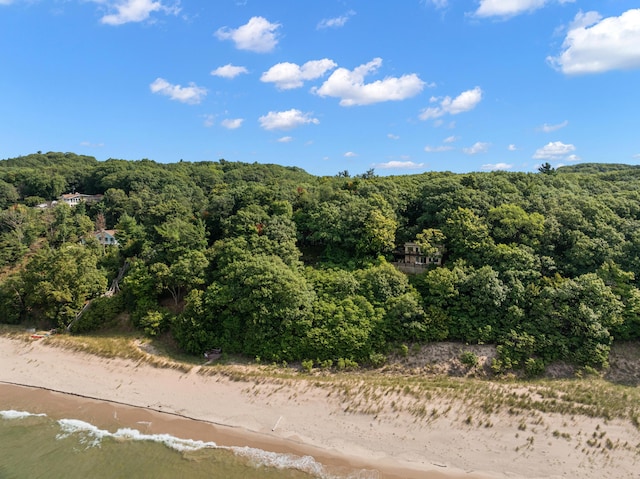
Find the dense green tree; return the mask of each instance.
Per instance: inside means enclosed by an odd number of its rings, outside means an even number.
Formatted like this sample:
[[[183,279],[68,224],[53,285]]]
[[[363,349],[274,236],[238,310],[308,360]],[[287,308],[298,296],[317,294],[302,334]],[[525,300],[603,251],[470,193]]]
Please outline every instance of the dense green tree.
[[[0,179],[0,210],[3,210],[9,206],[16,203],[19,198],[18,192],[15,186]]]
[[[227,264],[220,272],[218,280],[212,286],[216,292],[212,300],[208,305],[216,321],[220,322],[222,334],[221,341],[230,351],[243,353],[253,357],[257,356],[270,360],[287,360],[299,358],[311,323],[315,295],[303,276],[290,268],[277,256],[256,255],[248,259],[243,259]]]
[[[447,239],[447,250],[453,259],[464,259],[475,265],[480,265],[484,264],[484,258],[491,254],[494,244],[489,235],[489,229],[484,219],[479,216],[470,209],[466,208],[459,208],[450,214],[442,228],[442,231]]]
[[[31,315],[41,315],[49,321],[54,326],[65,327],[73,320],[83,307],[86,301],[105,292],[107,284],[106,276],[97,268],[97,257],[87,248],[81,245],[69,244],[57,249],[43,248],[30,260],[22,274],[22,280],[24,287],[24,304]]]

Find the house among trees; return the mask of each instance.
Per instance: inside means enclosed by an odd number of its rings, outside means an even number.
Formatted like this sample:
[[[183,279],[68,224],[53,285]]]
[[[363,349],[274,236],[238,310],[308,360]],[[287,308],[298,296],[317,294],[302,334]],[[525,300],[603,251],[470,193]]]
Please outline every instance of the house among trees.
[[[119,244],[115,236],[117,230],[107,230],[103,229],[95,232],[93,234],[100,244],[104,246],[118,246]]]
[[[88,202],[86,203],[94,202],[98,202],[103,199],[103,195],[90,195],[78,193],[70,193],[64,194],[59,198],[59,201],[67,203],[71,206],[75,206],[81,202]]]
[[[404,250],[399,251],[398,254],[403,256],[393,264],[401,271],[408,274],[418,274],[423,272],[431,266],[440,266],[442,263],[442,249],[440,249],[436,255],[430,256],[423,254],[418,244],[414,242],[406,242],[404,245]]]

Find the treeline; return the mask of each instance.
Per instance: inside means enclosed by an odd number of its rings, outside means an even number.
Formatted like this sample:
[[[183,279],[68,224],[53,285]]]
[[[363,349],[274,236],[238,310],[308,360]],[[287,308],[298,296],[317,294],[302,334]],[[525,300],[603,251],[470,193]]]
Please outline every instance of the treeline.
[[[640,339],[640,168],[626,165],[587,164],[560,168],[541,168],[540,173],[432,173],[380,178],[372,171],[352,177],[345,170],[334,177],[315,177],[298,168],[273,165],[215,162],[159,164],[152,161],[96,160],[90,157],[48,152],[0,161],[0,320],[10,323],[36,322],[81,333],[96,330],[126,312],[133,325],[149,335],[171,334],[185,352],[197,354],[214,347],[268,361],[312,361],[320,365],[381,364],[389,350],[400,345],[446,340],[497,344],[499,354],[493,368],[498,372],[519,368],[536,375],[551,361],[564,360],[581,366],[606,367],[612,341]],[[443,265],[409,277],[393,267],[394,252],[408,241],[417,242],[425,253],[443,256]],[[45,209],[36,207],[70,191],[104,195],[102,201],[71,207],[61,202]],[[102,246],[92,233],[102,229],[115,229],[119,247]],[[122,292],[111,297],[101,297],[125,263],[128,271],[119,285]],[[93,300],[77,322],[78,313]]]

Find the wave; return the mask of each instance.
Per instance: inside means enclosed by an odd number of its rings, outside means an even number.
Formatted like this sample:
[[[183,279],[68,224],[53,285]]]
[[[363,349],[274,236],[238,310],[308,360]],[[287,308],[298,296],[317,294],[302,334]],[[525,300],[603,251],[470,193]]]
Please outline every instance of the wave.
[[[324,467],[311,456],[298,456],[291,454],[276,453],[250,447],[226,446],[221,446],[211,441],[204,441],[180,438],[167,434],[147,434],[132,428],[121,428],[114,432],[104,430],[84,421],[75,419],[59,419],[58,423],[61,431],[55,438],[64,439],[73,435],[79,436],[80,442],[88,447],[99,447],[103,439],[108,438],[123,441],[151,441],[162,444],[181,453],[190,452],[206,449],[217,449],[230,451],[248,460],[255,467],[267,467],[281,469],[291,469],[300,471],[319,478],[330,479],[336,477],[327,473]]]
[[[25,411],[9,410],[2,410],[0,413],[0,417],[7,420],[22,419],[29,417],[46,417],[46,414],[40,413],[42,414],[38,414],[30,413]]]
[[[324,479],[352,478],[365,479],[374,479],[379,477],[378,471],[368,470],[360,470],[354,474],[337,476],[330,474],[323,465],[310,456],[298,456],[293,454],[277,453],[251,447],[229,446],[221,446],[212,441],[205,441],[181,438],[168,434],[147,434],[133,428],[121,428],[113,432],[102,429],[88,422],[76,419],[59,419],[57,423],[60,431],[55,438],[60,440],[75,436],[79,442],[89,448],[100,447],[103,440],[108,438],[118,441],[149,441],[162,444],[169,448],[182,453],[188,453],[205,449],[216,449],[229,451],[247,460],[253,467],[266,467],[284,470],[287,469],[300,471],[314,477]],[[36,414],[25,411],[4,410],[0,412],[0,417],[7,420],[17,420],[29,417],[46,417],[46,414]]]

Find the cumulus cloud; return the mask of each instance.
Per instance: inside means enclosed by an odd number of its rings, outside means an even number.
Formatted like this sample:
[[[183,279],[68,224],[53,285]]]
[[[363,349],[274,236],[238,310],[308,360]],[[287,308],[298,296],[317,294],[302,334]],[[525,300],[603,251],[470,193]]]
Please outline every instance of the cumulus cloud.
[[[492,17],[496,16],[506,18],[529,12],[532,12],[541,8],[550,3],[554,3],[554,0],[480,0],[480,4],[474,15],[480,17]],[[559,4],[572,3],[576,0],[556,0]]]
[[[578,13],[569,29],[562,46],[562,51],[558,56],[546,58],[550,65],[566,74],[578,74],[599,73],[612,70],[620,70],[640,68],[640,13],[640,9],[631,9],[616,17],[603,18],[596,12]]]
[[[476,107],[481,100],[483,92],[480,87],[476,86],[475,88],[463,92],[453,99],[449,95],[441,99],[433,97],[429,100],[433,103],[440,102],[439,106],[429,107],[423,110],[419,116],[420,119],[425,120],[438,118],[448,114],[454,115],[471,110]]]
[[[200,103],[207,93],[207,89],[191,83],[187,87],[183,87],[180,85],[175,85],[162,78],[158,78],[149,85],[152,92],[169,97],[170,99],[189,104],[196,104]]]
[[[288,143],[293,141],[293,137],[289,136],[286,136],[279,138],[277,141],[281,143]]]
[[[548,133],[556,131],[561,129],[565,127],[569,124],[568,120],[566,120],[561,123],[553,125],[546,124],[546,123],[542,125],[539,129],[540,130],[546,133]]]
[[[335,18],[325,19],[321,20],[317,25],[317,29],[340,28],[344,26],[351,17],[355,15],[356,11],[351,10],[344,14]]]
[[[513,166],[512,164],[502,163],[496,163],[494,164],[486,164],[482,165],[481,169],[486,171],[490,171],[507,170],[511,169]]]
[[[374,167],[381,169],[418,169],[423,167],[425,163],[416,163],[412,161],[403,161],[394,160],[383,163],[375,164]]]
[[[508,145],[507,149],[510,151],[517,151],[518,148],[517,148],[515,144],[512,144]]]
[[[240,66],[235,66],[231,64],[228,64],[223,66],[219,67],[212,71],[211,70],[211,75],[220,77],[225,78],[232,79],[241,74],[247,74],[248,72],[247,68]]]
[[[311,80],[321,77],[327,72],[338,66],[335,62],[326,58],[325,59],[309,61],[301,66],[294,63],[285,62],[274,65],[267,71],[263,73],[260,79],[262,82],[273,83],[278,89],[283,90],[298,88],[303,86],[304,81]]]
[[[350,151],[349,151],[345,153],[344,154],[343,156],[347,158],[353,158],[358,156],[357,153]]]
[[[271,111],[266,115],[260,117],[259,120],[262,128],[266,130],[286,130],[307,124],[319,124],[319,120],[317,118],[313,118],[310,113],[304,113],[296,109],[290,109],[290,110],[278,112]]]
[[[535,151],[532,159],[549,160],[555,160],[559,159],[566,158],[572,153],[574,152],[576,148],[573,144],[565,144],[560,141],[551,142]]]
[[[173,5],[165,5],[162,1],[146,0],[119,0],[114,2],[110,1],[106,2],[109,9],[116,11],[103,16],[100,21],[104,24],[111,25],[120,25],[132,22],[141,22],[147,20],[153,12],[161,12],[168,14],[177,15],[180,11],[179,2]],[[97,3],[106,3],[101,0]]]
[[[232,40],[238,49],[251,51],[259,53],[264,53],[272,51],[278,43],[278,38],[277,31],[281,25],[279,24],[270,22],[262,17],[252,17],[247,24],[241,26],[236,29],[225,27],[218,29],[215,34],[218,39],[223,40]]]
[[[390,133],[386,135],[389,139],[396,140],[400,139],[400,136],[395,134]]]
[[[454,147],[449,145],[433,146],[428,145],[424,147],[424,151],[428,153],[436,153],[450,151],[454,149]]]
[[[340,98],[340,106],[366,105],[380,102],[403,100],[415,96],[421,92],[425,84],[416,74],[409,74],[398,77],[389,77],[369,83],[365,83],[365,76],[378,70],[382,63],[382,58],[376,58],[370,62],[359,66],[352,70],[340,68],[334,71],[321,87],[311,90],[322,97],[326,96]]]
[[[475,144],[470,147],[464,148],[463,147],[463,152],[469,155],[473,155],[481,153],[486,153],[490,147],[490,143],[482,142],[476,142]]]
[[[448,137],[443,140],[444,143],[452,143],[458,140],[458,137],[457,137],[453,135]]]
[[[220,124],[225,128],[230,129],[230,130],[237,129],[241,127],[244,120],[245,119],[239,118],[235,118],[237,119],[226,119],[222,120]]]

